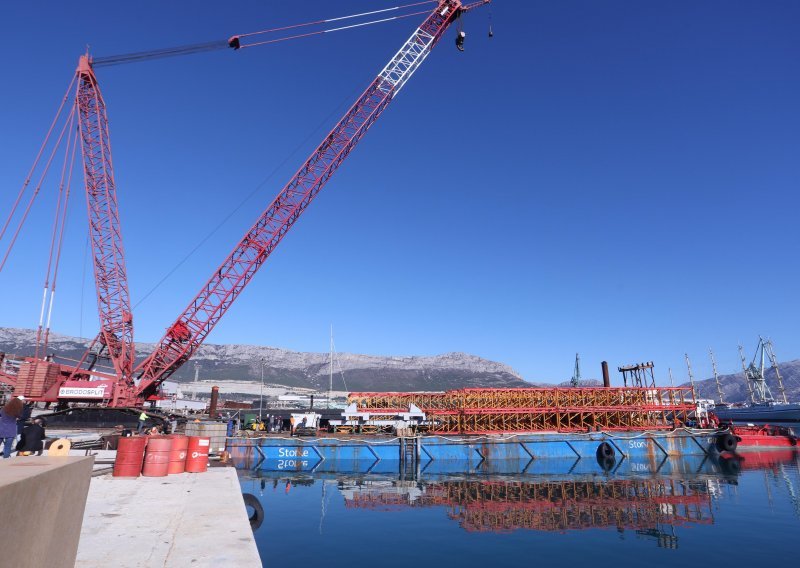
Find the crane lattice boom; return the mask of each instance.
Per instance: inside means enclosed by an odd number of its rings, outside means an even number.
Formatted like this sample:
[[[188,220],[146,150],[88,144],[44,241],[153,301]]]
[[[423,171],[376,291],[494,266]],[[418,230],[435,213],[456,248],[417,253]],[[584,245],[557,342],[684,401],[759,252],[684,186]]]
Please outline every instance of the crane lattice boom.
[[[84,55],[79,59],[76,102],[78,110],[91,244],[101,330],[95,342],[106,347],[118,377],[131,382],[134,358],[133,324],[113,171],[106,108],[88,57]]]
[[[460,12],[473,6],[463,7],[459,0],[443,0],[410,37],[282,190],[168,330],[153,353],[137,367],[134,373],[140,376],[138,396],[147,396],[194,353],[271,253],[359,141],[426,57],[442,35]]]

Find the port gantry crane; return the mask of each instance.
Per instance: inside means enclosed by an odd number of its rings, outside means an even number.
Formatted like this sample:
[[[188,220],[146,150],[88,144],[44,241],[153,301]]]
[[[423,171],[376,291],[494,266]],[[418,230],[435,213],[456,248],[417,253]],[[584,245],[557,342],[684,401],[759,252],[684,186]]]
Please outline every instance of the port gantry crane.
[[[161,384],[192,356],[321,189],[422,63],[452,23],[467,11],[491,1],[485,0],[464,4],[459,0],[439,0],[436,6],[303,164],[166,331],[151,354],[135,366],[134,329],[115,188],[105,104],[88,54],[80,57],[77,73],[77,103],[90,229],[101,330],[77,365],[62,365],[36,357],[25,359],[15,377],[0,371],[0,380],[15,385],[15,392],[34,400],[53,402],[81,401],[98,402],[114,407],[141,406],[147,399],[157,395]],[[107,357],[113,362],[114,375],[93,369],[98,357]],[[236,50],[242,45],[235,35],[228,44]]]

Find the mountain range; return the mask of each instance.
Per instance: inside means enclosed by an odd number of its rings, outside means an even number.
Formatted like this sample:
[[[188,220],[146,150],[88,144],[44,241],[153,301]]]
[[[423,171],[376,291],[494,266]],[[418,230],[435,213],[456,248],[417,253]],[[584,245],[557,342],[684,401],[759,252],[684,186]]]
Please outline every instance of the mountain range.
[[[432,356],[382,356],[344,353],[334,354],[333,389],[341,391],[435,391],[470,387],[507,388],[555,386],[551,383],[534,383],[525,381],[515,370],[504,364],[465,353],[455,352]],[[330,377],[330,353],[306,353],[271,347],[233,344],[227,345],[203,344],[189,362],[172,375],[171,380],[188,383],[195,377],[195,366],[200,380],[224,381],[260,381],[262,360],[265,383],[290,387],[302,387],[327,391]],[[0,327],[0,351],[21,356],[33,354],[35,342],[35,330]],[[51,334],[47,353],[55,353],[62,358],[78,359],[88,346],[88,341],[73,337]],[[747,387],[742,373],[721,375],[719,379],[725,402],[741,402],[749,399]],[[800,401],[800,359],[778,364],[789,401]],[[711,379],[694,381],[698,398],[718,399],[716,383]],[[766,373],[767,383],[777,400],[779,393],[775,371],[770,368]],[[136,343],[138,357],[143,357],[152,352],[154,344]],[[581,386],[602,386],[601,382],[595,379],[581,380]],[[568,380],[557,386],[570,386]]]
[[[474,387],[524,387],[535,386],[524,381],[520,375],[509,366],[465,353],[455,352],[432,356],[383,356],[342,353],[334,353],[333,389],[338,390],[361,391],[430,391]],[[330,354],[297,352],[279,348],[249,345],[225,345],[203,344],[191,360],[170,377],[172,381],[187,382],[194,378],[196,365],[201,380],[260,381],[262,360],[265,383],[326,390],[330,379]],[[0,328],[0,351],[20,356],[33,354],[36,334],[32,329]],[[47,352],[57,354],[57,362],[64,358],[79,359],[89,345],[87,340],[51,333]],[[153,351],[154,344],[136,343],[137,357],[144,357]]]

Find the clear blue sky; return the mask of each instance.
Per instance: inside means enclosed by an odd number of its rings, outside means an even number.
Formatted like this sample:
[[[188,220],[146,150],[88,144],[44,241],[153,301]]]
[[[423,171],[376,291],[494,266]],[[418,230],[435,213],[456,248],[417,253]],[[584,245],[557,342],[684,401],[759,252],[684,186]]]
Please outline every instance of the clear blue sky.
[[[374,354],[433,354],[461,350],[509,364],[531,381],[562,381],[571,375],[575,352],[581,353],[584,376],[598,377],[600,360],[619,365],[653,359],[658,381],[666,384],[668,367],[685,380],[684,351],[692,357],[697,376],[710,376],[707,348],[714,347],[722,373],[738,370],[737,342],[752,353],[759,333],[772,337],[780,360],[800,358],[799,239],[800,131],[800,3],[793,1],[496,1],[491,9],[495,36],[488,40],[486,7],[466,17],[466,53],[454,50],[452,29],[333,178],[209,338],[209,342],[262,344],[298,350],[327,351],[329,325],[333,323],[338,351]],[[321,138],[422,19],[418,18],[239,52],[224,51],[97,70],[108,108],[131,292],[136,303],[246,198],[244,205],[162,285],[135,309],[136,339],[156,341]],[[1,22],[5,67],[0,114],[0,208],[9,208],[86,44],[99,56],[221,39],[237,33],[392,6],[390,1],[159,2],[7,3]],[[36,327],[54,190],[44,188],[31,223],[0,278],[1,326]],[[94,335],[98,324],[89,267],[84,285],[85,197],[74,195],[53,328],[65,334]]]

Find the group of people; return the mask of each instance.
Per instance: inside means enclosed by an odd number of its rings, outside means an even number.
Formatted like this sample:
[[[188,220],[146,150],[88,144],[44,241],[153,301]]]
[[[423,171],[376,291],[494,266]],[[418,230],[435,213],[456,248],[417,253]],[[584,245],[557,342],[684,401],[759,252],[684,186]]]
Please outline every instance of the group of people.
[[[29,423],[33,406],[31,402],[26,404],[24,396],[17,396],[11,398],[0,410],[0,443],[3,451],[2,455],[3,459],[10,458],[13,451],[19,455],[42,454],[46,435],[44,419],[38,417]]]
[[[247,430],[259,431],[273,433],[281,432],[283,429],[283,419],[278,416],[269,414],[263,419],[251,419],[247,426]]]
[[[148,428],[146,425],[149,418],[146,412],[142,411],[138,417],[137,434],[152,435],[158,435],[174,433],[177,431],[178,421],[178,417],[174,415],[169,415],[169,420],[160,424],[154,424]]]

